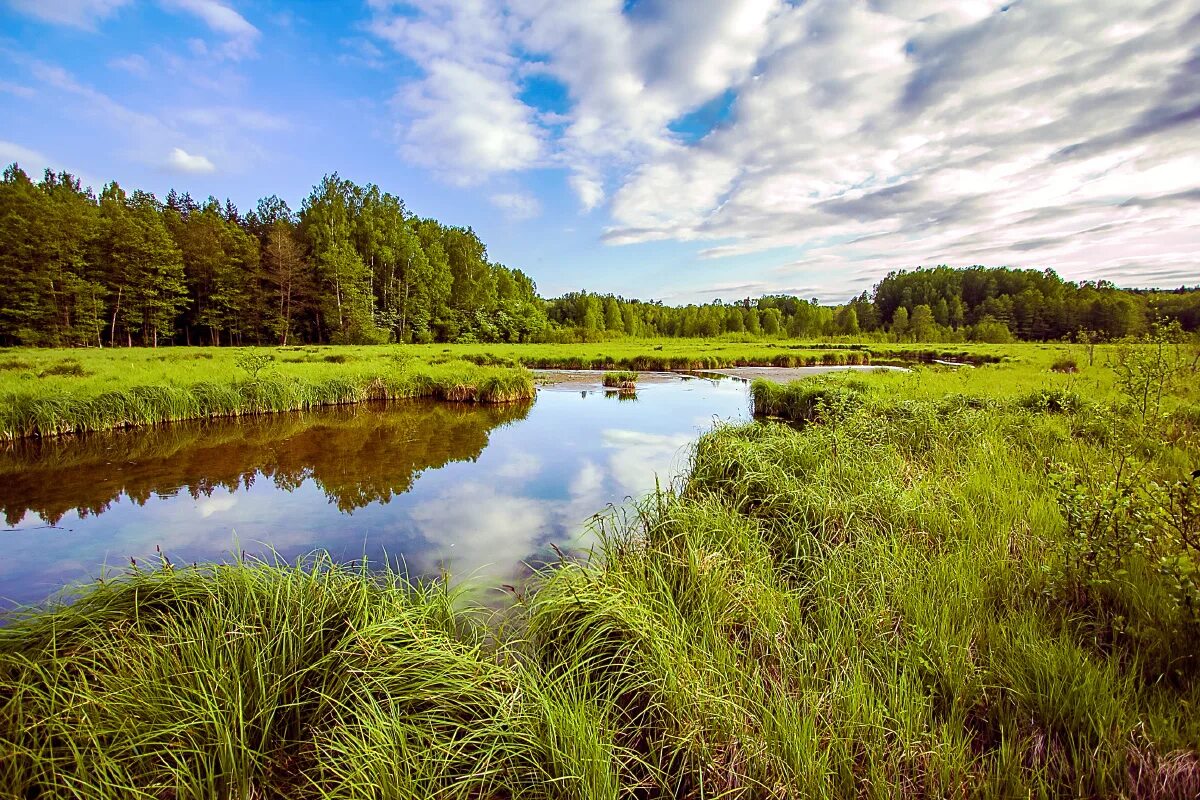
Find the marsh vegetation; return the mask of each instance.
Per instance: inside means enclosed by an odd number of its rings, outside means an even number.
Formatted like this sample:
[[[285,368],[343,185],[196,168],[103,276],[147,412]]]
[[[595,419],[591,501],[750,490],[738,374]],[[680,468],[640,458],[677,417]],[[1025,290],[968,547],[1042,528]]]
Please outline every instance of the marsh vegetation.
[[[635,391],[637,387],[638,375],[636,371],[627,371],[614,371],[606,372],[602,378],[602,382],[605,387],[612,388],[624,391]]]
[[[515,603],[500,613],[463,603],[444,580],[413,582],[389,571],[335,565],[319,555],[293,564],[243,560],[223,566],[144,565],[91,587],[72,603],[12,615],[0,633],[0,670],[7,688],[0,711],[0,781],[19,796],[160,797],[804,797],[1081,796],[1194,797],[1200,790],[1200,486],[1200,424],[1196,376],[1186,348],[1154,342],[1102,351],[1095,365],[1058,373],[1053,349],[1010,351],[1011,360],[971,371],[921,367],[907,373],[832,375],[784,386],[759,381],[750,388],[756,410],[781,420],[719,426],[699,440],[683,481],[601,521],[593,555],[569,556],[509,590]]]

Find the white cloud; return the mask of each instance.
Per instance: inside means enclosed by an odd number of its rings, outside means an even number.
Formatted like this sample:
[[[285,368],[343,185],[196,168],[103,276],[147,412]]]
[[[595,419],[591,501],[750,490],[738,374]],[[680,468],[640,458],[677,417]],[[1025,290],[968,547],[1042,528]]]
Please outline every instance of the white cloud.
[[[490,196],[489,201],[495,206],[503,211],[506,218],[511,221],[521,221],[531,219],[539,215],[541,210],[540,204],[534,196],[524,193],[516,192],[514,193],[498,193]]]
[[[231,510],[238,504],[238,497],[232,493],[221,493],[200,498],[196,503],[196,509],[202,518],[208,518],[213,515]]]
[[[1068,277],[1110,276],[1133,261],[1173,263],[1200,242],[1195,211],[1199,198],[1187,194],[1197,173],[1195,109],[1200,98],[1185,3],[1137,4],[1118,26],[1104,8],[1081,3],[978,5],[972,13],[903,14],[815,1],[781,15],[752,79],[739,87],[733,123],[696,144],[656,157],[633,174],[614,197],[612,241],[726,239],[707,253],[714,258],[785,246],[803,248],[801,259],[780,266],[770,278],[775,287],[793,286],[807,275],[859,274],[845,289],[865,289],[891,267],[938,263],[983,263],[1054,267]],[[1124,202],[1173,197],[1154,209],[1120,207]],[[712,170],[714,161],[735,166],[727,174]],[[696,198],[729,178],[706,202]],[[648,199],[667,198],[650,214]]]
[[[144,77],[150,73],[150,65],[146,58],[138,54],[131,54],[126,56],[112,59],[107,64],[112,68],[121,70],[131,74]]]
[[[27,99],[35,96],[35,91],[30,87],[6,81],[0,80],[0,92],[2,92]]]
[[[542,459],[533,453],[517,451],[506,462],[494,471],[497,476],[519,481],[527,480],[537,475],[543,467]]]
[[[546,504],[526,497],[500,493],[495,488],[476,483],[464,482],[412,507],[409,513],[417,530],[431,546],[428,553],[437,563],[418,565],[429,572],[443,566],[457,577],[489,575],[508,577],[516,566],[535,552],[538,540],[551,530],[551,521]]]
[[[232,7],[218,0],[160,0],[166,8],[185,12],[199,18],[210,30],[227,38],[220,51],[225,57],[236,59],[248,56],[253,54],[255,45],[260,36],[260,31]]]
[[[614,451],[610,457],[610,470],[624,496],[640,498],[654,491],[656,484],[666,488],[681,471],[681,461],[695,437],[692,433],[670,434],[654,434],[624,429],[605,429],[601,435],[603,447]]]
[[[577,196],[584,211],[591,211],[600,205],[605,197],[603,185],[594,175],[582,172],[576,172],[569,177],[569,184]]]
[[[18,11],[46,22],[89,30],[94,29],[97,23],[109,17],[122,7],[128,4],[130,0],[9,0],[9,4]]]
[[[15,162],[19,164],[26,173],[36,176],[36,172],[30,170],[38,170],[51,164],[51,160],[40,152],[12,142],[0,140],[0,163],[5,167]]]
[[[287,118],[258,109],[225,106],[218,107],[188,108],[171,113],[169,117],[191,126],[218,128],[225,126],[232,126],[243,130],[269,132],[287,130],[291,125]]]
[[[415,17],[406,7],[397,11],[388,0],[371,0],[374,17],[369,30],[401,53],[419,64],[426,75],[401,87],[395,98],[402,113],[398,128],[401,153],[410,161],[432,168],[451,181],[463,185],[477,183],[493,173],[524,169],[536,163],[541,153],[541,137],[531,109],[517,99],[515,75],[519,60],[510,53],[504,16],[501,8],[488,2],[459,3],[454,0],[430,0]]]
[[[793,253],[762,279],[772,288],[826,286],[865,289],[890,268],[945,262],[1046,266],[1078,279],[1116,271],[1135,276],[1160,261],[1167,276],[1195,267],[1200,240],[1200,195],[1194,191],[1200,129],[1200,65],[1195,4],[1186,0],[1130,0],[1119,12],[1085,0],[843,3],[838,0],[699,0],[689,3],[643,0],[629,11],[621,0],[481,0],[424,2],[418,11],[387,0],[372,0],[372,32],[419,65],[426,76],[399,92],[403,155],[462,181],[534,166],[561,166],[584,211],[610,201],[609,242],[707,241],[706,257],[717,259],[787,247]],[[523,103],[522,82],[533,74],[563,85],[570,108],[548,112]],[[703,107],[716,115],[697,132],[676,133],[674,123]]]
[[[540,151],[539,137],[528,109],[513,97],[512,87],[503,80],[466,64],[440,59],[429,64],[427,78],[402,90],[398,97],[413,115],[400,125],[403,154],[412,161],[436,169],[456,183],[467,185],[476,183],[491,173],[518,170],[533,165]]]
[[[169,170],[190,174],[202,174],[214,172],[216,167],[207,157],[197,154],[191,154],[176,146],[170,152],[165,165]]]
[[[56,65],[31,60],[19,62],[27,67],[30,74],[52,97],[56,92],[68,96],[73,113],[111,134],[118,147],[117,154],[122,158],[148,166],[189,174],[211,173],[219,163],[223,173],[240,172],[260,165],[274,153],[262,140],[265,136],[289,129],[292,122],[287,118],[262,109],[228,105],[145,111],[131,107],[80,81],[68,71]]]
[[[16,162],[26,174],[35,181],[40,179],[45,169],[69,172],[85,186],[97,187],[102,185],[89,175],[69,166],[59,159],[46,155],[39,151],[10,141],[0,140],[0,170]]]

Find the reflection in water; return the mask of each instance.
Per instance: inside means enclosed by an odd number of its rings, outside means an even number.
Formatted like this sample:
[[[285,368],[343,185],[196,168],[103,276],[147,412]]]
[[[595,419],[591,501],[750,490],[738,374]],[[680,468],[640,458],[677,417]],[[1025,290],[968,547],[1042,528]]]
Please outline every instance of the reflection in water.
[[[250,488],[258,479],[269,479],[278,488],[289,492],[310,479],[340,511],[349,512],[408,491],[421,471],[479,457],[493,428],[526,417],[531,404],[477,407],[427,402],[380,407],[360,406],[202,423],[184,423],[145,430],[96,433],[80,439],[18,440],[0,451],[0,508],[9,527],[17,526],[28,511],[55,525],[70,510],[82,516],[104,513],[121,494],[142,506],[154,495],[168,497],[182,490],[195,499],[212,497],[214,489]],[[229,500],[213,500],[200,511],[207,517]]]
[[[534,405],[481,407],[428,403],[348,408],[91,435],[83,438],[9,443],[0,447],[0,505],[10,529],[0,532],[0,604],[36,602],[69,583],[99,574],[103,565],[128,565],[130,557],[150,557],[159,545],[177,561],[219,561],[238,549],[293,559],[319,548],[339,559],[401,562],[411,574],[432,574],[444,569],[456,576],[481,576],[495,583],[510,580],[548,553],[550,541],[565,548],[588,546],[587,520],[606,506],[653,491],[657,476],[665,483],[685,465],[687,445],[718,418],[746,418],[746,388],[731,381],[692,380],[649,385],[640,390],[638,403],[611,403],[600,390],[542,389]]]

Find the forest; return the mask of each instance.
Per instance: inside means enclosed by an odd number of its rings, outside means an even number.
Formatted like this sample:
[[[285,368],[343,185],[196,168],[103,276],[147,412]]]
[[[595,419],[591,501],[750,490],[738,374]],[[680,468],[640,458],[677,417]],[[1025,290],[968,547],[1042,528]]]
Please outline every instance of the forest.
[[[1177,322],[1184,331],[1200,329],[1200,289],[1128,290],[1103,281],[1073,283],[1048,270],[943,266],[890,273],[872,289],[838,306],[786,294],[679,306],[582,291],[544,301],[527,273],[493,261],[475,230],[415,215],[398,196],[331,174],[315,185],[296,212],[274,194],[243,214],[233,203],[210,197],[202,203],[172,190],[165,199],[111,182],[97,195],[71,174],[47,171],[37,183],[13,163],[0,180],[0,345],[99,347],[172,344],[241,345],[316,343],[345,344],[457,342],[581,342],[630,337],[852,337],[897,342],[1112,340],[1140,334],[1158,321]]]

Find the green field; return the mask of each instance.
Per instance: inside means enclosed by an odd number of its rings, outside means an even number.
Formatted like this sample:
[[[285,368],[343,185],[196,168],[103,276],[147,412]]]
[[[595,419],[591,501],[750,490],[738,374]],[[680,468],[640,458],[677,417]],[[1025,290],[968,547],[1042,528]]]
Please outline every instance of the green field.
[[[544,798],[701,797],[1194,797],[1200,794],[1200,499],[1200,400],[1192,351],[1148,345],[1102,349],[1091,366],[1080,347],[1018,345],[982,350],[1004,360],[974,369],[828,375],[785,386],[753,384],[757,409],[787,421],[720,427],[700,439],[688,478],[677,490],[645,499],[637,513],[606,517],[597,553],[541,573],[504,612],[477,610],[441,583],[412,587],[399,577],[334,566],[319,556],[300,565],[258,564],[143,569],[91,586],[75,602],[15,615],[0,636],[0,783],[15,797]],[[73,379],[96,391],[169,375],[182,386],[232,365],[234,353],[210,351],[83,353],[17,351],[32,371],[73,356],[93,375]],[[332,379],[382,366],[392,348],[294,350],[304,363],[280,362],[280,373]],[[415,349],[422,362],[490,353],[512,357],[543,348]],[[704,355],[745,354],[753,345],[715,343]],[[1076,357],[1078,372],[1051,371],[1064,354]],[[19,385],[21,369],[5,371],[5,386]],[[139,365],[116,373],[121,357]]]

